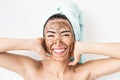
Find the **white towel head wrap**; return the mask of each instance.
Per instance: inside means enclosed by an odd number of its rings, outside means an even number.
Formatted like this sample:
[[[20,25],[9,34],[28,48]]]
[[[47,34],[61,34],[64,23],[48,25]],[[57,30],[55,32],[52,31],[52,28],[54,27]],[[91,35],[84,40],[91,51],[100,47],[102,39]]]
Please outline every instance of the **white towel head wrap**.
[[[55,14],[61,14],[66,16],[70,22],[73,28],[74,33],[75,37],[75,40],[79,41],[82,40],[82,35],[83,35],[82,31],[83,27],[83,15],[82,11],[80,11],[76,4],[72,3],[74,2],[68,1],[63,4],[59,6],[49,14],[48,13],[47,19],[51,16]]]

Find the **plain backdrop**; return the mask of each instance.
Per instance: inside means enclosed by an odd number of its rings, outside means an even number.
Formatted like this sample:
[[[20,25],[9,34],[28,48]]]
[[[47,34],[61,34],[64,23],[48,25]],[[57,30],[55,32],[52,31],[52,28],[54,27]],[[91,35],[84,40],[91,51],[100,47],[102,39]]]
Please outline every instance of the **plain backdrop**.
[[[48,13],[59,4],[61,4],[63,0],[59,1],[61,0],[0,0],[0,37],[20,38],[36,38],[42,36],[42,24],[43,20]],[[84,34],[84,41],[91,42],[120,42],[120,0],[74,0],[74,1],[83,12],[84,14],[85,19]],[[0,68],[0,80],[23,80],[23,78],[19,75],[15,73],[2,68]],[[40,59],[40,57],[37,53],[29,51],[13,51],[15,54],[18,53],[20,54],[29,56],[35,59]],[[114,74],[99,78],[99,79],[96,80],[119,80],[120,78],[120,72],[116,73],[114,73]],[[87,55],[87,59],[86,60],[99,58],[103,58],[103,56],[91,55]]]

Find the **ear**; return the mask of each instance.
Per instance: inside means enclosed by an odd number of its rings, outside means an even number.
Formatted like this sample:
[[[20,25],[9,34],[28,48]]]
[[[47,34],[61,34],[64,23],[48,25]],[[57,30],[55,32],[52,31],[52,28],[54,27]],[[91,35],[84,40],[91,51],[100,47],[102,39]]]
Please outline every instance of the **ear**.
[[[70,55],[70,58],[73,58],[74,56],[74,54],[72,52]]]

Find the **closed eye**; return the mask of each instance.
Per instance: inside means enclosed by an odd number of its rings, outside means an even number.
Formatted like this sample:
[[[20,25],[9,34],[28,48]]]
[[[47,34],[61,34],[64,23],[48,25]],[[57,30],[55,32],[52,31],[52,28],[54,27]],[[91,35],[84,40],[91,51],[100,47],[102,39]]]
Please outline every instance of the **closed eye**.
[[[65,34],[62,36],[71,36],[69,34]]]
[[[54,35],[47,35],[47,37],[54,37]]]

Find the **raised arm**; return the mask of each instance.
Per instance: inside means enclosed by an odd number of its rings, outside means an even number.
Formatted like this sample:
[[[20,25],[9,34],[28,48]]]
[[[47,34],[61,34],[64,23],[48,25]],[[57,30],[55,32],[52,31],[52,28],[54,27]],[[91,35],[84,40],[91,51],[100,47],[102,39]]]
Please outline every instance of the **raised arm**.
[[[109,56],[115,58],[119,58],[120,60],[120,43],[87,43],[85,44],[86,48],[85,46],[86,50],[84,50],[86,54],[87,53],[90,54],[88,53],[95,54],[104,55]]]
[[[3,52],[11,50],[27,50],[30,44],[30,40],[26,39],[19,39],[5,38],[0,38],[0,52]]]
[[[84,43],[77,41],[79,42],[75,42],[74,52],[74,56],[75,60],[74,61],[70,63],[70,65],[74,65],[79,61],[80,57],[80,55],[84,53],[89,54],[95,54],[108,56],[112,58],[116,58],[120,59],[120,43]]]
[[[86,70],[87,68],[90,75],[89,76],[90,80],[93,80],[100,77],[115,73],[116,72],[120,71],[120,59],[109,58],[107,59],[103,59],[93,60],[86,62],[86,66],[85,64]]]
[[[89,73],[89,79],[92,80],[93,80],[99,77],[110,74],[115,72],[120,71],[120,43],[85,43],[77,42],[77,44],[75,44],[75,51],[73,52],[77,52],[74,55],[75,61],[72,62],[71,65],[75,65],[79,59],[78,59],[80,55],[81,54],[83,53],[92,54],[105,55],[111,57],[109,58],[103,59],[93,60],[89,61],[84,64],[83,65],[84,69],[88,72],[86,73]],[[79,66],[78,68],[78,73],[79,71]]]
[[[16,50],[30,50],[34,51],[39,52],[42,50],[43,52],[45,51],[41,49],[44,47],[40,46],[42,43],[42,39],[18,39],[4,38],[0,38],[0,67],[2,67],[15,72],[23,76],[25,75],[27,66],[34,66],[35,68],[36,64],[36,61],[30,58],[23,56],[15,54],[11,54],[5,51]]]

